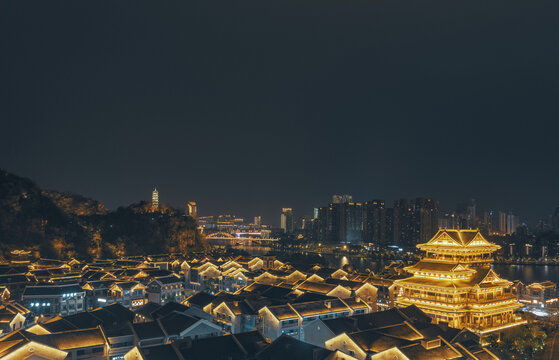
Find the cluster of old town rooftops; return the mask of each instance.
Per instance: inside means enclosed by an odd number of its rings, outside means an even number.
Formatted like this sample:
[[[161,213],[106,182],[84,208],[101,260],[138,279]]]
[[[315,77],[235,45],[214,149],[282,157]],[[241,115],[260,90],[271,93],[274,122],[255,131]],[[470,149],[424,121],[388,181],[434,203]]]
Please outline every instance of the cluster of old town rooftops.
[[[271,256],[253,257],[240,256],[223,257],[201,254],[188,257],[160,255],[83,263],[77,260],[64,261],[41,259],[30,262],[13,262],[0,265],[0,295],[2,299],[0,310],[0,359],[284,359],[498,359],[490,351],[480,345],[481,335],[474,327],[453,327],[433,314],[433,306],[424,308],[420,303],[405,303],[397,298],[403,291],[398,282],[422,275],[415,273],[412,277],[403,263],[392,263],[378,273],[359,273],[312,264],[294,264],[281,261]],[[405,288],[408,301],[413,298]],[[414,267],[418,271],[431,267]]]

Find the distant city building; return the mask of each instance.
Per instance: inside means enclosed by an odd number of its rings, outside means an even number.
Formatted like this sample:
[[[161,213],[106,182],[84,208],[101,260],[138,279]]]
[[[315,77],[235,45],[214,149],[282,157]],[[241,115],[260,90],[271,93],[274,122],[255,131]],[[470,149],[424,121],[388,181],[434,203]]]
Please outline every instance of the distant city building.
[[[187,215],[188,215],[194,218],[197,218],[197,203],[192,201],[191,201],[187,203]]]
[[[408,249],[412,248],[417,244],[426,241],[436,233],[438,229],[438,202],[429,198],[417,198],[412,200],[402,199],[396,201],[394,207],[394,244]]]
[[[223,215],[211,216],[202,216],[198,218],[198,223],[202,226],[204,230],[209,230],[213,231],[215,230],[225,232],[231,232],[235,231],[240,230],[250,229],[252,226],[245,223],[243,218],[237,218],[236,216],[228,214]]]
[[[223,215],[211,216],[198,216],[198,222],[205,233],[222,232],[230,233],[247,232],[260,232],[265,229],[270,229],[270,225],[263,224],[261,216],[253,217],[250,221],[228,214]]]
[[[506,234],[507,230],[507,214],[504,212],[500,212],[498,213],[499,219],[499,232],[502,234]]]
[[[294,229],[294,223],[293,212],[292,208],[284,208],[282,209],[281,218],[281,229],[286,233],[292,233]]]
[[[520,221],[519,217],[511,213],[509,213],[508,215],[507,213],[506,230],[506,234],[510,235],[516,232],[516,230],[520,225]]]
[[[445,229],[448,228],[455,228],[457,227],[456,222],[456,215],[453,213],[446,213],[441,217],[440,217],[438,222],[439,228]]]
[[[352,243],[357,244],[362,242],[363,222],[363,207],[361,203],[345,202],[347,203],[332,203],[327,207],[320,208],[318,216],[318,241],[323,242],[346,243]]]
[[[345,195],[333,195],[332,198],[332,203],[336,204],[347,203],[354,201],[351,195],[343,194]]]
[[[159,194],[157,189],[155,187],[152,193],[152,211],[157,211],[159,208]]]
[[[374,248],[378,250],[393,245],[410,248],[422,241],[428,240],[439,229],[438,208],[438,202],[429,198],[417,198],[412,200],[402,199],[395,202],[394,208],[386,208],[384,200],[374,200],[363,203],[351,202],[334,202],[325,207],[319,208],[315,224],[315,237],[319,242],[366,243],[372,243]]]
[[[476,203],[474,199],[472,199],[466,210],[466,228],[472,229],[477,228],[478,228],[478,222],[477,215],[476,211],[477,207]]]
[[[313,228],[314,218],[309,216],[304,216],[301,220],[301,229],[304,230],[312,230]]]
[[[502,234],[500,231],[500,223],[499,212],[495,211],[489,211],[487,214],[487,232],[490,234]]]
[[[375,248],[379,249],[384,248],[392,242],[390,238],[387,235],[387,225],[385,203],[383,200],[374,200],[363,203],[363,241],[366,243],[372,243]]]

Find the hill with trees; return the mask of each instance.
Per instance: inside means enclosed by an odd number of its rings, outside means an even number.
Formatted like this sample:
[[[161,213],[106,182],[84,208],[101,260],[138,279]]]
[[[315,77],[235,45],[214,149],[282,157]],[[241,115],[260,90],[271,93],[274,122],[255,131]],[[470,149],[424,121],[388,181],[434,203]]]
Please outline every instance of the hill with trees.
[[[195,219],[174,208],[162,205],[159,211],[153,212],[149,203],[143,202],[124,207],[120,207],[115,211],[108,211],[101,202],[75,194],[40,189],[32,180],[17,176],[0,169],[0,255],[8,257],[12,250],[31,250],[35,256],[64,259],[74,257],[85,259],[98,258],[111,258],[129,255],[139,255],[159,253],[184,253],[206,247],[205,242],[197,227],[197,223]]]

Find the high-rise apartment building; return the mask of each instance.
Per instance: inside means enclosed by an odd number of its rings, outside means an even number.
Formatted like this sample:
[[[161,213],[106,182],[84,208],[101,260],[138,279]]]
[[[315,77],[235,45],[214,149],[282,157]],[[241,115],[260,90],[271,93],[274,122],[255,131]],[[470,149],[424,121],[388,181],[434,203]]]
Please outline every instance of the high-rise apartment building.
[[[315,222],[315,238],[321,242],[332,242],[355,243],[363,242],[372,243],[375,249],[386,249],[388,245],[395,245],[406,248],[410,248],[422,241],[426,241],[438,231],[438,204],[435,200],[428,198],[417,198],[410,200],[405,199],[397,200],[393,208],[386,208],[384,200],[372,200],[364,203],[350,202],[334,202],[325,207],[319,208],[317,218]]]
[[[413,237],[411,227],[411,209],[409,206],[407,199],[401,199],[395,201],[393,211],[394,245],[403,246],[409,246],[413,243],[412,238]]]
[[[438,229],[438,202],[432,199],[428,198],[416,198],[413,203],[413,208],[415,213],[418,214],[419,226],[419,242],[425,242],[429,240],[433,235],[437,233]]]
[[[376,249],[384,248],[393,241],[387,237],[387,224],[385,204],[384,200],[371,200],[373,201],[368,201],[363,204],[363,241],[367,243],[372,243]]]
[[[474,199],[473,198],[468,206],[467,205],[466,212],[466,228],[474,229],[478,227],[477,218],[477,207],[476,203]]]
[[[360,243],[362,240],[363,218],[363,207],[361,203],[347,202],[345,203],[332,203],[325,207],[319,208],[317,222],[317,239],[321,242],[346,243]]]
[[[294,225],[293,212],[292,208],[284,208],[282,209],[281,218],[281,229],[286,233],[292,233],[294,229]]]
[[[406,248],[413,248],[416,244],[426,241],[437,232],[439,227],[438,210],[438,202],[429,198],[417,198],[412,200],[402,199],[396,201],[394,207],[393,223],[394,229],[394,244]]]
[[[452,228],[456,228],[457,227],[456,220],[456,215],[453,213],[446,213],[440,217],[438,223],[439,228],[444,229]]]
[[[491,211],[487,212],[487,230],[489,234],[500,234],[500,223],[499,212],[491,210]]]
[[[499,232],[502,234],[506,234],[507,228],[507,214],[504,212],[500,212],[498,213],[499,221]]]
[[[508,215],[507,213],[506,230],[506,234],[510,235],[516,232],[517,229],[520,225],[520,221],[519,216],[517,216],[511,213],[509,213]]]
[[[309,216],[304,216],[301,220],[301,229],[304,230],[312,230],[313,228],[314,218]]]
[[[339,220],[341,220],[341,241],[345,243],[358,244],[362,242],[363,222],[363,208],[361,203],[347,202],[349,203],[340,204],[343,208],[343,218]]]

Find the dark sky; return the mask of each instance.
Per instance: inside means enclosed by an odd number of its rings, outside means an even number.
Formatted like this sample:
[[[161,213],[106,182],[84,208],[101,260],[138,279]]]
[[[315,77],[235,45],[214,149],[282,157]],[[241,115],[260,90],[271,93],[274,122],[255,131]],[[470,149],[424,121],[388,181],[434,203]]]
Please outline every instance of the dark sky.
[[[188,200],[198,201],[201,214],[232,213],[247,217],[262,215],[265,222],[278,224],[280,207],[293,207],[297,215],[312,214],[312,207],[326,204],[333,193],[348,193],[360,200],[383,198],[390,202],[399,197],[432,196],[446,209],[474,197],[481,206],[513,211],[531,220],[548,215],[559,202],[558,134],[559,106],[559,2],[555,0],[529,1],[524,0],[466,1],[333,0],[67,1],[13,1],[0,1],[0,168],[34,179],[42,187],[76,192],[102,201],[111,208],[149,198],[153,185],[159,188],[162,201],[181,207]]]

